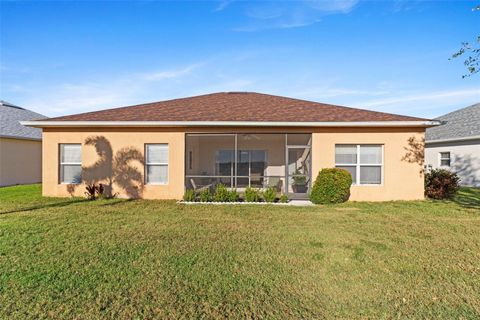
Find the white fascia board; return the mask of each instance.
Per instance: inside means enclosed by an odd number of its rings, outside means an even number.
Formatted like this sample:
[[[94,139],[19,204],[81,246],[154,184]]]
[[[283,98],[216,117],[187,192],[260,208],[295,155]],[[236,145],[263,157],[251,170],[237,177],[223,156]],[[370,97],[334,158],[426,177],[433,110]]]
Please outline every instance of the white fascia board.
[[[21,136],[9,135],[0,135],[0,138],[14,139],[19,140],[23,140],[38,141],[42,141],[42,138],[25,137]]]
[[[343,122],[274,122],[252,121],[50,121],[20,121],[22,125],[41,128],[44,127],[210,127],[208,126],[217,127],[429,127],[439,125],[440,121],[387,121]]]
[[[468,137],[452,138],[446,139],[428,140],[427,139],[426,144],[442,143],[447,142],[451,142],[475,140],[480,139],[480,136],[472,136]]]

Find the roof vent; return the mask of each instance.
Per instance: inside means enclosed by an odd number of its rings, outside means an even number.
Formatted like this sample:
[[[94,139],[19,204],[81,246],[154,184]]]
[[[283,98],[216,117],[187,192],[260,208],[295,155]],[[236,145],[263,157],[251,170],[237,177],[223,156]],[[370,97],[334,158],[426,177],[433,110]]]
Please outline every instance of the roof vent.
[[[242,91],[230,91],[225,93],[229,94],[247,94],[250,92]]]

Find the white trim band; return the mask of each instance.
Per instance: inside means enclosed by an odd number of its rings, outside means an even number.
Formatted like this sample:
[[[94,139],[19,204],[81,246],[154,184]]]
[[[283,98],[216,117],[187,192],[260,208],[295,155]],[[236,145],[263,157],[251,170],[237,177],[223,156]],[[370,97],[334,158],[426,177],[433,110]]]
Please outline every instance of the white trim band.
[[[433,120],[431,121],[371,121],[351,122],[347,121],[333,122],[286,122],[252,121],[50,121],[20,121],[22,125],[34,127],[125,127],[210,127],[267,127],[429,127],[442,124],[438,121]]]

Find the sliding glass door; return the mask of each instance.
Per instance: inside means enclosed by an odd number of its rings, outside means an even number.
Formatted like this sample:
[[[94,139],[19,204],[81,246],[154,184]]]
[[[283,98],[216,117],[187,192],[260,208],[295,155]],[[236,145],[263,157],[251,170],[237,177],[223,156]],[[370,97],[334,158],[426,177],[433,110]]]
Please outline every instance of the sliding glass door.
[[[266,169],[267,169],[267,150],[237,150],[237,188],[245,188],[249,186],[257,188],[262,188]]]

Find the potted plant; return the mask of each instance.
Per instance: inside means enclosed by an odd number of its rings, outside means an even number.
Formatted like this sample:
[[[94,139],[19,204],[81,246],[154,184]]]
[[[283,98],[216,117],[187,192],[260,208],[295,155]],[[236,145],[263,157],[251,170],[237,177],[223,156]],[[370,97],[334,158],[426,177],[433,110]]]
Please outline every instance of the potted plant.
[[[292,178],[293,181],[292,186],[294,193],[306,193],[307,191],[307,177],[303,175],[299,169],[297,169],[294,174]]]

